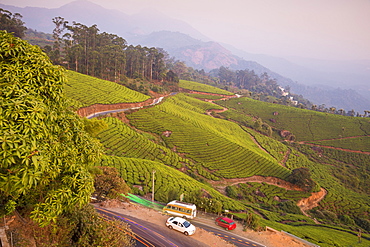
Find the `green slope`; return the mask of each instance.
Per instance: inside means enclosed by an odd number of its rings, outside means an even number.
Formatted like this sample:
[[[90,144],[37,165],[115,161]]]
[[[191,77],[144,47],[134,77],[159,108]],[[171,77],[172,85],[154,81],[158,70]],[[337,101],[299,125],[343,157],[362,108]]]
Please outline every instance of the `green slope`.
[[[98,136],[99,139],[106,149],[106,154],[116,156],[137,158],[155,161],[159,162],[165,165],[174,167],[178,169],[185,169],[189,175],[196,173],[208,179],[218,180],[219,179],[205,170],[202,166],[195,164],[189,160],[180,156],[172,150],[162,145],[157,144],[158,138],[146,133],[139,133],[118,119],[109,117],[102,119],[108,124],[108,128],[100,133]]]
[[[109,128],[99,134],[99,138],[105,147],[107,156],[103,157],[102,165],[115,166],[137,194],[144,194],[151,191],[150,179],[153,168],[158,176],[156,187],[156,199],[166,203],[172,195],[182,193],[189,196],[187,200],[197,202],[195,198],[205,198],[220,201],[224,209],[240,210],[245,207],[251,208],[264,217],[262,223],[280,230],[284,230],[322,246],[367,246],[369,241],[364,239],[362,244],[355,244],[357,228],[370,231],[369,204],[370,170],[369,155],[309,146],[303,143],[317,144],[356,150],[368,151],[369,118],[353,118],[295,108],[252,100],[248,98],[231,99],[226,101],[216,101],[219,106],[196,99],[217,99],[217,97],[178,94],[168,98],[161,104],[126,115],[130,122],[130,126],[114,118],[105,118]],[[314,180],[329,192],[314,210],[307,212],[325,225],[316,225],[306,216],[283,212],[276,200],[274,193],[289,201],[295,201],[308,194],[288,192],[267,184],[255,187],[266,196],[254,195],[247,199],[231,199],[222,195],[207,184],[206,179],[238,178],[256,175],[280,177],[284,179],[289,175],[291,170],[300,167],[308,167]],[[293,133],[299,142],[290,143],[279,141],[258,133],[252,129],[256,118],[260,118],[275,129],[275,133],[281,130],[287,130]],[[90,78],[77,76],[79,82],[87,86],[83,91],[94,91],[88,86]],[[204,113],[213,109],[222,109],[227,106],[228,111],[214,114],[215,118]],[[197,91],[214,93],[218,90],[202,88]],[[98,102],[97,98],[86,95],[92,104]],[[74,95],[75,88],[71,87],[70,95]],[[252,187],[247,190],[249,194],[254,193]],[[100,85],[112,82],[99,81]],[[249,184],[235,185],[243,188]],[[328,228],[334,226],[337,230]],[[303,234],[300,229],[305,229]]]
[[[201,183],[179,171],[173,168],[166,166],[162,163],[143,159],[112,156],[104,156],[100,164],[101,165],[116,167],[122,177],[130,186],[134,186],[134,192],[138,194],[150,193],[152,189],[152,174],[155,170],[155,199],[162,202],[167,202],[176,198],[169,198],[170,194],[175,194],[178,198],[182,193],[184,196],[184,200],[188,202],[196,203],[200,209],[207,209],[208,212],[210,208],[204,208],[200,202],[201,198],[199,193],[203,193],[208,196],[207,203],[203,203],[209,205],[217,202],[221,204],[223,210],[242,210],[246,207],[241,203],[237,202],[223,195],[208,185]]]
[[[150,98],[150,97],[113,82],[100,79],[75,72],[70,70],[66,72],[67,82],[64,86],[64,91],[68,97],[72,99],[77,102],[79,107],[86,106],[99,103],[100,104],[108,104],[123,103],[140,102],[144,101]]]
[[[358,137],[354,137],[344,138],[328,140],[324,140],[311,142],[311,143],[319,145],[334,147],[356,151],[359,151],[366,152],[370,153],[370,136],[364,136]]]
[[[282,105],[263,102],[244,97],[243,98],[231,99],[227,101],[217,101],[218,104],[231,109],[239,113],[239,115],[234,115],[233,119],[239,122],[241,116],[246,115],[260,118],[271,126],[278,130],[288,130],[296,136],[297,141],[313,141],[327,139],[335,139],[345,137],[370,135],[370,122],[368,118],[350,117],[326,113],[296,108]]]
[[[172,133],[167,137],[163,137],[168,147],[175,148],[178,153],[182,153],[186,157],[200,163],[212,173],[216,176],[227,178],[248,177],[253,175],[274,176],[284,178],[290,174],[289,170],[279,165],[276,159],[256,145],[249,134],[238,125],[232,122],[210,117],[204,113],[204,108],[193,106],[191,107],[185,102],[190,99],[195,100],[182,94],[179,94],[168,99],[163,103],[157,106],[143,110],[127,115],[130,120],[130,124],[143,131],[155,133],[161,137],[166,131]],[[208,104],[212,107],[215,107],[209,103],[201,103]]]
[[[184,80],[180,80],[179,85],[179,87],[190,90],[207,93],[225,95],[234,95],[234,94],[228,91],[221,89],[208,85],[192,81]]]

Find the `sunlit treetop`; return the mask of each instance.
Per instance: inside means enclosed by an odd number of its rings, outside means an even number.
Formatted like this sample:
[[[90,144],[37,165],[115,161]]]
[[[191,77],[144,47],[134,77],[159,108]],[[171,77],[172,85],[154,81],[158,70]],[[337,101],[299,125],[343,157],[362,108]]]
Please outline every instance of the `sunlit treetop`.
[[[101,157],[100,144],[86,133],[81,119],[69,109],[63,92],[64,74],[64,69],[58,66],[54,66],[40,48],[32,45],[4,31],[0,31],[0,146],[0,215],[11,213],[15,209],[30,209],[32,219],[43,225],[56,220],[59,215],[73,207],[87,203],[93,189],[93,180],[87,169]]]

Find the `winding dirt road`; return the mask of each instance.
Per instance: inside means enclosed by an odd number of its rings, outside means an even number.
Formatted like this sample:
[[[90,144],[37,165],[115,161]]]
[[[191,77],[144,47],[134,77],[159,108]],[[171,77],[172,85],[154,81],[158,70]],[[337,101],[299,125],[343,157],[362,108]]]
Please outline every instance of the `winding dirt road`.
[[[288,190],[292,190],[303,191],[300,187],[281,179],[274,177],[253,176],[251,177],[245,178],[225,179],[221,181],[208,181],[211,185],[221,193],[226,194],[225,190],[227,186],[235,185],[241,183],[252,182],[265,183],[287,189]],[[308,217],[312,217],[306,212],[315,207],[317,207],[320,201],[323,200],[327,193],[327,191],[323,188],[318,192],[312,193],[310,197],[301,199],[296,205],[301,209],[302,213]],[[320,223],[313,219],[313,220],[318,224]]]

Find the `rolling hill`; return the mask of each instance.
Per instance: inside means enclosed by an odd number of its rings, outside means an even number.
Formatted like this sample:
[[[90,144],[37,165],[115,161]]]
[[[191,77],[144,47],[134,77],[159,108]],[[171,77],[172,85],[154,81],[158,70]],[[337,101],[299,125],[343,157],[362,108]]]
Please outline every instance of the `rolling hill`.
[[[370,122],[367,118],[347,117],[262,102],[243,97],[224,99],[224,93],[199,85],[196,91],[168,95],[161,104],[98,118],[107,123],[108,128],[99,133],[98,137],[105,149],[105,155],[99,165],[115,166],[132,190],[136,193],[144,196],[151,191],[151,170],[156,169],[156,183],[155,200],[166,202],[183,194],[187,202],[193,202],[208,212],[219,212],[220,208],[230,210],[238,217],[244,217],[240,213],[245,210],[251,210],[261,217],[261,224],[286,231],[321,246],[347,246],[357,240],[356,235],[359,228],[363,231],[363,240],[361,246],[366,246],[370,243],[369,228],[369,195],[370,157],[366,149],[370,132]],[[307,167],[316,185],[311,191],[304,191],[282,186],[289,183],[294,170]],[[327,193],[317,206],[303,211],[301,200],[310,198],[314,192],[321,190]],[[81,75],[68,72],[67,76],[71,89],[76,81],[83,82],[88,93],[93,80]],[[194,88],[196,83],[181,81],[180,86],[184,88]],[[282,134],[286,130],[296,137],[288,141]],[[65,93],[74,100],[79,101],[73,90]],[[109,100],[110,94],[101,95],[98,99],[104,102]],[[124,87],[119,85],[117,91],[125,91]],[[249,182],[252,178],[261,183]],[[265,181],[276,181],[269,185]],[[100,84],[111,83],[101,80]]]

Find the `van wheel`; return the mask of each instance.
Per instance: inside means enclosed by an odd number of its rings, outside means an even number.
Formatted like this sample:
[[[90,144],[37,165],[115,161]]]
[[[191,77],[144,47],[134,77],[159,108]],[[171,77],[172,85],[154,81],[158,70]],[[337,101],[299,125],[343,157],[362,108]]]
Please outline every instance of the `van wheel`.
[[[170,225],[167,227],[172,230],[174,228]]]
[[[188,236],[190,234],[186,231],[185,230],[184,235]]]

